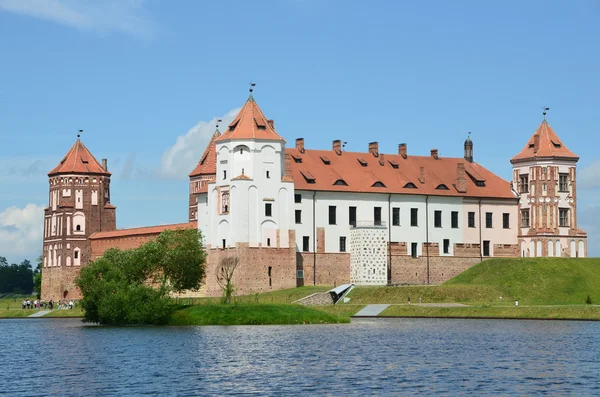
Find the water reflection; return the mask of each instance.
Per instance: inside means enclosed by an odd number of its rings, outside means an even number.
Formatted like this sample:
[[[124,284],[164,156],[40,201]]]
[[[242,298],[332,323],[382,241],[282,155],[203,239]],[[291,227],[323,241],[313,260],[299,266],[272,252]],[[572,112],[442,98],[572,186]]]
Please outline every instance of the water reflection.
[[[272,395],[324,394],[335,395],[393,395],[415,393],[520,395],[538,393],[589,395],[600,394],[599,323],[492,320],[365,319],[346,325],[228,327],[134,327],[120,328],[85,326],[78,320],[0,320],[0,358],[5,370],[0,380],[0,392],[10,396],[31,395],[208,395],[241,394]]]

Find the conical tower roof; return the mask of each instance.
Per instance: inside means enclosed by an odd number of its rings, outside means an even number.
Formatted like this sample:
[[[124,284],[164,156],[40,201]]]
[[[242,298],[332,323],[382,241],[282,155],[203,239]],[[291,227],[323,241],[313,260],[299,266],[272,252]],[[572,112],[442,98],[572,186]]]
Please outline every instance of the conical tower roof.
[[[191,177],[202,175],[207,175],[216,174],[216,141],[221,135],[220,131],[217,128],[207,146],[199,162],[193,171],[188,176]]]
[[[515,156],[511,159],[511,163],[542,158],[556,158],[571,159],[576,161],[580,158],[567,148],[550,126],[545,119],[528,141],[524,148]]]
[[[97,174],[110,176],[112,174],[104,169],[79,138],[55,168],[48,173],[48,176],[52,176],[58,174],[72,173],[81,174]]]
[[[245,139],[272,140],[285,141],[276,132],[273,126],[265,116],[257,104],[252,95],[250,96],[240,111],[226,130],[216,141],[223,141],[233,139]]]

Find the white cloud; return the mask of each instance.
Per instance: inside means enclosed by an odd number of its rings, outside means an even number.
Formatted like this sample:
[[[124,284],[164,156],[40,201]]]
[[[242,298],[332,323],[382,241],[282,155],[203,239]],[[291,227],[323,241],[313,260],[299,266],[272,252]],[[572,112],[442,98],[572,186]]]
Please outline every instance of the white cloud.
[[[153,34],[155,27],[144,8],[145,0],[112,0],[92,1],[70,0],[0,0],[0,11],[7,11],[53,21],[65,25],[81,29],[106,30],[114,30],[140,37],[148,37]]]
[[[580,208],[578,212],[578,226],[588,234],[588,257],[600,257],[600,205],[594,205],[582,209]]]
[[[580,171],[578,177],[578,188],[600,188],[600,161],[594,161],[589,165],[585,168]]]
[[[175,144],[164,152],[161,161],[161,165],[159,173],[160,177],[179,179],[187,179],[189,174],[197,164],[201,157],[210,139],[214,133],[216,124],[218,119],[223,120],[220,124],[222,131],[229,125],[241,108],[230,110],[225,116],[216,117],[209,121],[201,121],[193,127],[184,135],[178,137]]]
[[[42,251],[42,243],[44,210],[44,206],[33,204],[31,203],[22,208],[14,206],[8,208],[0,213],[0,256],[8,257],[9,263],[15,262],[19,263],[24,259],[28,259],[33,263]]]

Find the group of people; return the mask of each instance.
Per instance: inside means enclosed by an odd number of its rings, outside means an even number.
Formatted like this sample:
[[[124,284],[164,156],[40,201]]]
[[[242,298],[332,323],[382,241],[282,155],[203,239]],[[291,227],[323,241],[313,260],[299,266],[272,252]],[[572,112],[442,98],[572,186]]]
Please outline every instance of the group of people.
[[[60,300],[55,303],[52,299],[47,302],[37,299],[32,301],[31,299],[24,299],[22,302],[22,309],[40,309],[45,310],[43,309],[53,310],[55,305],[57,306],[57,310],[62,310],[73,309],[75,302],[72,300]]]

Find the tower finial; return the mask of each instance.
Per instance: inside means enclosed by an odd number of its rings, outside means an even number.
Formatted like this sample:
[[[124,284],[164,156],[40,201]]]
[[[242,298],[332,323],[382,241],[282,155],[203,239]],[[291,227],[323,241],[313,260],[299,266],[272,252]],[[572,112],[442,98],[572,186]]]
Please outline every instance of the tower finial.
[[[81,134],[82,132],[83,134],[83,130],[81,129],[78,130],[77,138],[79,141]]]
[[[219,125],[222,121],[222,119],[217,119],[216,128],[217,132],[219,128]]]
[[[547,111],[551,109],[548,107],[544,107],[543,115],[544,119],[545,121],[546,119]]]
[[[250,95],[252,95],[253,89],[254,86],[255,88],[256,84],[257,83],[253,83],[251,80],[249,84],[250,88],[249,89]]]

